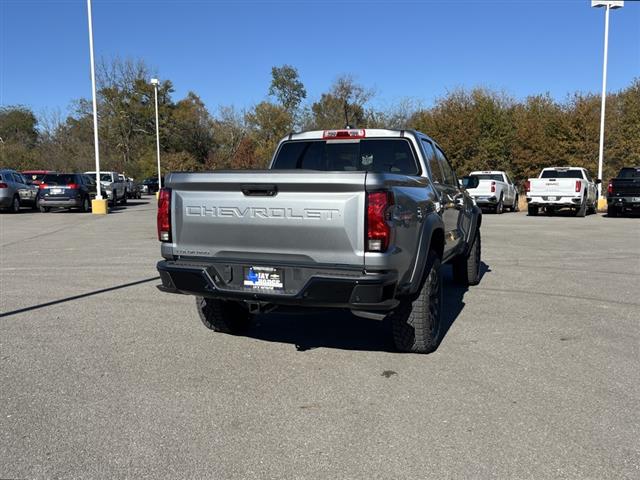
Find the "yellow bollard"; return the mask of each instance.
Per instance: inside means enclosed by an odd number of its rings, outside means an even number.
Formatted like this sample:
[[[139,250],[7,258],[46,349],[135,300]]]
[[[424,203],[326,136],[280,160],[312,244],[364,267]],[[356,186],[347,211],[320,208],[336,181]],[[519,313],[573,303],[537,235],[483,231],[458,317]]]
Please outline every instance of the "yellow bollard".
[[[155,195],[156,196],[156,200],[160,199],[159,198],[159,191],[157,191]]]
[[[598,200],[598,206],[597,204],[598,211],[599,211],[603,212],[607,210],[607,199],[605,198],[600,197]]]
[[[93,199],[91,202],[92,210],[92,214],[101,215],[106,215],[108,212],[108,200],[106,199]]]

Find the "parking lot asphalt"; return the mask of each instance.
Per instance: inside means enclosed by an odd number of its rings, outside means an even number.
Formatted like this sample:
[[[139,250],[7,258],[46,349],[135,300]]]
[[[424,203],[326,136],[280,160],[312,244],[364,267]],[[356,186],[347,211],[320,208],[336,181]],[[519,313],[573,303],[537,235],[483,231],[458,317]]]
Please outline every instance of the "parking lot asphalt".
[[[447,333],[437,351],[427,356],[393,352],[385,323],[355,318],[345,313],[262,316],[246,337],[215,334],[202,327],[191,297],[159,293],[155,262],[159,259],[154,203],[149,196],[107,216],[63,212],[0,214],[0,478],[215,478],[224,479],[559,478],[600,479],[640,478],[640,218],[527,217],[524,213],[483,216],[483,281],[467,290],[452,286],[450,270],[445,271]]]

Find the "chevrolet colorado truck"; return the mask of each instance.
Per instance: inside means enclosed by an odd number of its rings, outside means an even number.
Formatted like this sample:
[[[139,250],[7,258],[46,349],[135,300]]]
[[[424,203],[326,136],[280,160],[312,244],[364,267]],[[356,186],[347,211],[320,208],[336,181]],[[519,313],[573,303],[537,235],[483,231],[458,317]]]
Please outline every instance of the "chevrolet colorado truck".
[[[519,197],[517,188],[511,180],[506,172],[502,171],[474,171],[469,174],[469,176],[478,178],[479,182],[478,186],[474,189],[468,189],[468,193],[473,197],[480,208],[485,209],[491,209],[497,214],[502,214],[506,207],[512,212],[518,211],[518,203]]]
[[[528,215],[533,216],[538,214],[540,208],[544,208],[547,215],[552,215],[561,208],[571,208],[577,217],[584,217],[588,213],[596,213],[598,200],[597,184],[601,183],[600,179],[594,180],[586,169],[579,167],[552,167],[543,169],[537,179],[528,179],[525,183],[525,188],[528,205]]]
[[[344,129],[291,134],[280,142],[268,170],[169,173],[158,200],[157,225],[163,260],[157,264],[162,284],[157,287],[165,292],[195,295],[199,315],[206,328],[227,333],[240,333],[249,327],[253,315],[278,309],[302,311],[312,308],[346,308],[356,315],[378,321],[390,316],[395,346],[401,351],[427,353],[437,349],[442,325],[442,264],[452,263],[455,282],[466,286],[479,283],[480,273],[482,213],[460,184],[443,151],[432,139],[416,131],[372,129]],[[477,186],[477,179],[464,178],[470,188]]]
[[[626,212],[640,211],[640,166],[635,167],[625,167],[621,169],[617,177],[610,180],[608,185],[607,204],[608,204],[607,213],[609,217],[615,217]]]

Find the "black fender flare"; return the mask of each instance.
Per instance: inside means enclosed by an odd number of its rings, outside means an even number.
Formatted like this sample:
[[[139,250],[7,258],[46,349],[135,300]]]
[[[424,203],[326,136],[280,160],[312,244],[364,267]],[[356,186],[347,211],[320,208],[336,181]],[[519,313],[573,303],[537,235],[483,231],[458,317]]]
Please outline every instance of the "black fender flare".
[[[422,225],[418,246],[416,258],[411,274],[408,281],[403,288],[399,289],[401,294],[413,294],[417,292],[421,286],[425,274],[426,262],[428,253],[432,246],[432,240],[435,234],[440,235],[444,243],[444,224],[441,217],[437,213],[433,212],[427,216]],[[439,251],[440,256],[442,256],[442,251]]]
[[[474,238],[475,236],[475,232],[480,229],[482,222],[482,210],[476,205],[474,205],[471,210],[470,226],[465,243],[464,254],[468,255]]]

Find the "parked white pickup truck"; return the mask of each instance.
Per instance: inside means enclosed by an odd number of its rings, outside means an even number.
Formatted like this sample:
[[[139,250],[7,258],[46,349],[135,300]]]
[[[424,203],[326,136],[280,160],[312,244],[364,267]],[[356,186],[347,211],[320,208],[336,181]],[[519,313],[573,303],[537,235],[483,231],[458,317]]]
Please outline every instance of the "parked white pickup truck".
[[[477,205],[484,210],[491,209],[500,215],[506,207],[513,212],[518,210],[518,190],[505,171],[473,171],[468,176],[479,178],[479,185],[473,189],[467,189],[468,193],[473,197]]]
[[[586,169],[578,167],[554,167],[543,169],[538,178],[527,180],[525,184],[528,206],[528,214],[534,216],[538,214],[540,208],[543,207],[548,215],[552,215],[561,208],[570,208],[575,211],[576,216],[583,217],[588,213],[595,213],[598,199],[597,184],[602,181],[599,179],[593,180]]]

